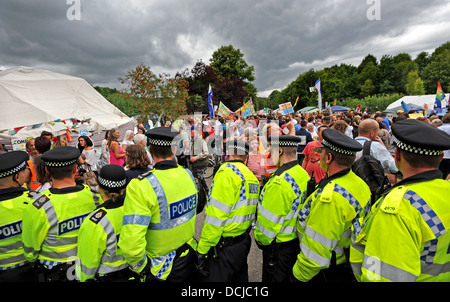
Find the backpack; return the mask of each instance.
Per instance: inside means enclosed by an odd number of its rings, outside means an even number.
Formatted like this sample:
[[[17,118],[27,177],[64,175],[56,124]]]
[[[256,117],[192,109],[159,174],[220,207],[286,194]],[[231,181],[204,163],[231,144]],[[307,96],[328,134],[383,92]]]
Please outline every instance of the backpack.
[[[371,199],[372,206],[376,200],[391,186],[389,180],[384,171],[384,169],[379,161],[370,154],[370,148],[373,141],[366,141],[364,144],[363,153],[360,159],[355,162],[352,167],[352,171],[358,176],[366,182],[369,187],[372,194]]]

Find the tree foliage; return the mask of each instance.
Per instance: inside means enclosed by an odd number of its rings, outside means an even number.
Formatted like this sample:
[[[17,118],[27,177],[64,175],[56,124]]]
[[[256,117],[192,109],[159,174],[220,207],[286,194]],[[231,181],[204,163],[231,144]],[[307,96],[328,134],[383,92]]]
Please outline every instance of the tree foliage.
[[[127,88],[122,91],[126,99],[131,100],[134,108],[138,108],[141,115],[138,120],[141,121],[146,121],[151,118],[156,114],[160,114],[164,112],[164,117],[169,120],[173,120],[182,115],[186,115],[187,111],[186,102],[188,97],[187,82],[182,78],[177,77],[172,78],[167,74],[161,74],[157,75],[152,72],[149,66],[141,64],[135,68],[128,71],[124,78],[120,79],[122,84],[127,84]]]

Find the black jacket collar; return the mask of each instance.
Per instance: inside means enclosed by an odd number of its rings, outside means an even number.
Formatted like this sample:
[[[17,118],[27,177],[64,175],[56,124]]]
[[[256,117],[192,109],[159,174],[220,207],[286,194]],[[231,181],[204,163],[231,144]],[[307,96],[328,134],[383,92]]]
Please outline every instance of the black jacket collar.
[[[347,168],[347,169],[342,170],[330,176],[323,179],[319,182],[318,187],[319,188],[323,189],[326,185],[328,183],[333,180],[338,178],[344,176],[350,172],[351,168]]]
[[[1,189],[0,192],[0,201],[9,200],[9,199],[13,199],[20,196],[24,193],[24,192],[29,191],[23,187],[10,187],[12,188]]]
[[[280,167],[274,173],[275,176],[279,176],[286,171],[299,164],[298,163],[297,159],[288,163],[284,164]]]
[[[57,188],[51,188],[49,189],[52,194],[64,194],[73,193],[81,191],[85,188],[84,185],[74,185],[76,186],[67,187],[59,189]]]
[[[423,172],[409,177],[404,179],[401,181],[397,183],[388,190],[388,192],[397,187],[416,183],[438,179],[442,179],[443,175],[441,171],[439,170],[431,170],[429,171]]]
[[[174,160],[164,160],[159,162],[154,165],[154,169],[161,170],[166,170],[174,168],[177,168],[177,162]]]

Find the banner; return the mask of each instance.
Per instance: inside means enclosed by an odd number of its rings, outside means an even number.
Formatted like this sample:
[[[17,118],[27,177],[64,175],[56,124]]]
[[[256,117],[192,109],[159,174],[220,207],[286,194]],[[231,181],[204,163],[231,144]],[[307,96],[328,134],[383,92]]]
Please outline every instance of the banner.
[[[445,99],[445,95],[442,88],[440,83],[438,81],[438,86],[436,95],[434,109],[439,112],[442,108],[442,103]]]
[[[287,103],[281,104],[279,106],[280,111],[283,115],[287,115],[291,113],[294,113],[294,110],[292,106],[291,102]]]
[[[244,103],[244,105],[237,111],[240,111],[241,112],[243,117],[246,117],[254,114],[255,112],[253,104],[251,98],[248,103]]]
[[[227,119],[231,119],[232,117],[232,113],[230,109],[225,106],[222,102],[220,102],[218,111],[218,115]]]

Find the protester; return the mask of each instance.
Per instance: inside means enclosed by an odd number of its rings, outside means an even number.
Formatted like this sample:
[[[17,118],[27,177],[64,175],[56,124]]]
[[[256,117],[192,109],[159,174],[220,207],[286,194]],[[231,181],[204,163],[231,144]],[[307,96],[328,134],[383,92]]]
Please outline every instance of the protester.
[[[132,130],[127,130],[125,133],[124,138],[121,144],[121,146],[123,150],[124,154],[126,152],[126,148],[130,145],[134,144],[133,138],[134,136],[134,134]]]
[[[110,164],[114,164],[118,165],[123,166],[125,162],[125,155],[122,149],[118,140],[120,137],[120,133],[119,129],[114,128],[110,130],[108,137],[108,147],[110,155]]]
[[[444,152],[444,156],[440,164],[439,168],[440,170],[443,174],[443,178],[446,179],[449,174],[450,176],[450,150],[445,150]],[[450,134],[450,113],[448,113],[442,118],[442,122],[444,124],[437,129],[439,129],[449,134]]]
[[[326,171],[320,167],[320,158],[321,150],[320,146],[323,140],[322,133],[323,130],[329,128],[325,125],[321,125],[318,130],[318,140],[309,143],[304,150],[303,153],[305,155],[305,159],[303,160],[302,167],[308,172],[309,176],[314,178],[316,182],[320,182],[326,175]]]
[[[137,177],[151,170],[151,162],[144,147],[140,144],[135,144],[127,147],[126,154],[126,167],[125,165],[127,179],[128,183],[132,179]]]
[[[80,136],[78,139],[78,149],[80,150],[81,156],[79,163],[83,165],[83,169],[87,171],[87,172],[92,171],[97,174],[97,161],[96,152],[93,146],[93,142],[92,139],[87,136]]]
[[[100,162],[101,166],[103,166],[109,164],[110,164],[110,155],[108,147],[108,141],[109,131],[105,131],[105,136],[103,140],[102,139],[101,149]]]
[[[264,154],[259,151],[259,140],[257,136],[253,136],[255,137],[250,138],[249,145],[252,150],[249,154],[247,165],[247,166],[251,172],[252,171],[260,183],[260,184],[261,189],[263,185],[262,180],[262,176],[264,173]]]

